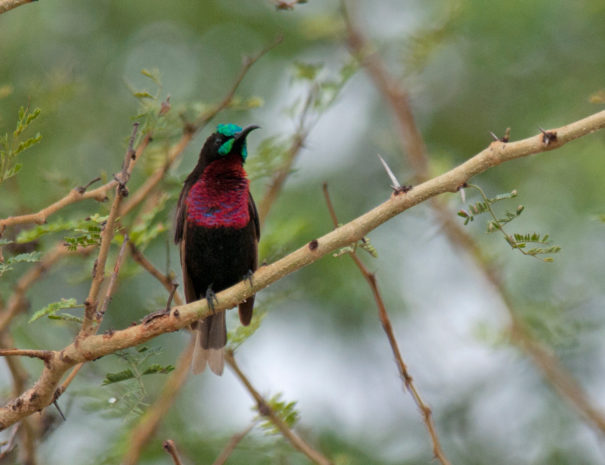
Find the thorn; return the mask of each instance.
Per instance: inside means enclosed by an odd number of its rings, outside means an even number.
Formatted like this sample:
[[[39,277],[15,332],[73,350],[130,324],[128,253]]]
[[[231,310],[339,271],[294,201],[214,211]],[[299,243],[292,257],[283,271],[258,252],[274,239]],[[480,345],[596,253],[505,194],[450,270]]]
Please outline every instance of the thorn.
[[[381,162],[389,177],[392,183],[391,187],[395,190],[396,194],[402,187],[401,184],[400,184],[390,168],[386,162],[381,156],[380,154],[377,154],[377,156]]]
[[[94,179],[90,181],[90,182],[83,186],[76,187],[76,191],[80,194],[84,194],[89,187],[93,184],[101,180],[101,177],[98,177]]]
[[[547,146],[551,144],[552,143],[557,141],[557,135],[556,131],[549,131],[542,129],[544,128],[539,127],[539,129],[542,134],[542,142]]]
[[[466,203],[466,196],[465,192],[466,183],[462,184],[464,185],[459,186],[458,190],[460,193],[462,203]]]
[[[506,128],[504,136],[500,138],[493,132],[489,131],[490,136],[492,137],[494,141],[497,141],[505,143],[509,142],[510,138],[510,132],[511,130],[509,126],[508,128]]]
[[[54,399],[53,403],[60,415],[64,422],[65,420],[66,422],[66,418],[63,413],[56,399],[55,401]]]
[[[397,195],[404,193],[406,193],[412,190],[413,186],[409,185],[404,185],[397,188],[396,189],[393,185],[392,187],[394,191],[394,194]]]

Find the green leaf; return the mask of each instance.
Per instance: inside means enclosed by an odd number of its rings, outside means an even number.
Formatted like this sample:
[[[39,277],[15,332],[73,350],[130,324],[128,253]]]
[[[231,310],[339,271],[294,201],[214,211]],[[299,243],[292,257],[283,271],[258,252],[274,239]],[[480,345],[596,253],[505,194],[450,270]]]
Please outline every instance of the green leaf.
[[[275,414],[281,418],[290,428],[294,427],[299,419],[299,414],[295,407],[296,407],[296,402],[286,402],[281,399],[282,394],[279,393],[271,397],[267,403],[269,407],[273,410]],[[266,420],[259,425],[270,434],[281,434],[277,428],[270,420]],[[257,406],[253,408],[262,416],[261,411],[260,413]]]
[[[42,253],[35,250],[34,252],[18,254],[6,260],[10,264],[27,262],[32,263],[37,262],[40,260]]]
[[[31,323],[45,316],[55,315],[57,311],[62,309],[81,308],[84,306],[82,305],[78,305],[76,299],[72,298],[70,299],[61,299],[61,301],[52,303],[34,313],[34,314],[27,323]]]
[[[128,369],[115,373],[107,373],[104,380],[102,381],[102,385],[106,385],[123,381],[135,378],[133,371],[129,369]]]
[[[77,228],[78,222],[72,221],[67,221],[59,219],[52,222],[40,225],[37,226],[28,230],[24,230],[20,232],[16,239],[16,243],[27,243],[38,239],[46,234],[54,232],[69,230]]]
[[[169,373],[175,369],[176,368],[172,365],[167,365],[163,366],[158,364],[153,364],[148,367],[144,370],[142,374],[144,375],[155,374],[165,374]]]
[[[52,320],[58,320],[63,321],[74,322],[78,324],[80,324],[85,320],[82,318],[74,315],[63,313],[59,314],[54,314],[48,315],[48,318]]]

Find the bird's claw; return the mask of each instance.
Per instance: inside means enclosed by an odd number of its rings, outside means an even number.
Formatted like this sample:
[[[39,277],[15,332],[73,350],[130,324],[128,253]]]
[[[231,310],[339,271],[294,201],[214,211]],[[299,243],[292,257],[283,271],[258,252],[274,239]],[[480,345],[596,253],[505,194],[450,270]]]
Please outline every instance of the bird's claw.
[[[253,281],[253,277],[254,273],[252,270],[248,270],[248,272],[244,275],[243,280],[247,280],[251,288],[254,284]]]
[[[205,297],[208,303],[208,306],[214,315],[215,313],[215,304],[218,304],[218,300],[215,293],[212,288],[212,284],[211,284],[206,291],[206,293]]]

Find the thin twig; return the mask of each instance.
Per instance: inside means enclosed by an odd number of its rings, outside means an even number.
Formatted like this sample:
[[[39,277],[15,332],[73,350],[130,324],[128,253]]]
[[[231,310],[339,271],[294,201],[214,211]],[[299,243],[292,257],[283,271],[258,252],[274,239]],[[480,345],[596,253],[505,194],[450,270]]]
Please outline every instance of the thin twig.
[[[128,237],[126,234],[114,265],[114,270],[110,279],[110,281],[107,287],[105,297],[98,311],[95,316],[97,328],[99,327],[102,321],[112,297],[115,290],[118,275],[125,255],[126,245],[128,242]],[[55,400],[66,391],[67,388],[84,365],[84,363],[77,364],[57,390],[55,394]]]
[[[442,465],[451,465],[442,449],[433,420],[430,407],[424,402],[417,389],[403,359],[381,294],[379,290],[375,275],[368,270],[357,254],[354,249],[350,255],[360,271],[364,278],[368,283],[372,291],[378,310],[378,315],[392,350],[401,377],[405,387],[409,391],[413,399],[423,416],[423,420],[431,438],[433,446],[433,453]],[[323,191],[328,209],[333,222],[334,226],[338,227],[338,219],[329,195],[327,183],[323,183]]]
[[[257,423],[253,422],[246,428],[242,431],[233,435],[225,447],[221,452],[217,458],[212,465],[224,465],[233,452],[237,446],[249,432],[253,429],[256,424]]]
[[[121,172],[116,177],[117,184],[113,203],[102,232],[98,256],[93,269],[93,277],[88,296],[85,302],[84,320],[78,336],[80,338],[88,336],[94,333],[98,327],[96,314],[98,310],[98,296],[105,277],[105,267],[112,239],[114,235],[114,225],[117,220],[122,199],[128,195],[126,184],[129,178],[130,173],[129,168],[131,163],[134,159],[133,155],[134,153],[133,146],[139,124],[134,122],[132,133],[127,151],[126,152]]]
[[[236,375],[257,403],[259,413],[268,418],[288,441],[298,450],[304,454],[312,461],[320,465],[333,465],[330,460],[314,449],[299,436],[293,432],[287,424],[273,410],[266,401],[253,386],[250,381],[241,370],[235,360],[232,351],[228,350],[225,353],[225,359]]]
[[[305,141],[314,123],[306,125],[307,116],[316,97],[317,89],[313,86],[308,94],[299,117],[296,129],[282,165],[273,175],[266,191],[258,206],[259,221],[262,228],[271,208],[278,196],[285,182],[291,171],[293,165],[302,148],[304,147]]]
[[[38,358],[44,361],[48,361],[53,355],[53,351],[41,350],[18,349],[12,348],[6,349],[0,349],[0,356],[6,357],[11,356],[24,356],[32,358]]]
[[[182,462],[179,457],[175,442],[173,440],[169,439],[163,442],[163,448],[171,457],[174,463],[174,465],[182,465]]]
[[[164,274],[152,264],[136,246],[132,241],[128,242],[132,258],[163,285],[167,291],[171,292],[174,286],[174,281],[172,277]],[[182,305],[183,301],[178,293],[175,293],[174,300],[177,305]]]
[[[126,246],[129,241],[128,235],[125,235],[119,252],[115,262],[114,269],[107,287],[105,296],[96,316],[97,324],[99,324],[103,318],[114,293],[117,281],[117,279],[125,254]]]
[[[214,313],[234,306],[273,283],[297,270],[314,262],[332,252],[360,240],[370,232],[399,214],[433,197],[447,192],[454,193],[472,177],[500,164],[533,154],[549,151],[605,127],[605,110],[551,131],[557,133],[557,140],[547,146],[543,143],[541,134],[518,141],[506,143],[496,142],[458,166],[443,174],[418,185],[404,195],[392,194],[389,199],[371,210],[321,237],[315,239],[277,261],[261,267],[254,273],[252,282],[240,282],[216,295],[220,303],[214,306]],[[29,389],[0,408],[0,431],[25,417],[46,407],[52,402],[56,388],[64,374],[78,363],[96,359],[119,350],[138,345],[162,334],[188,327],[192,323],[213,313],[204,299],[173,308],[170,313],[147,324],[139,324],[104,335],[94,335],[76,340],[52,357],[49,366],[45,366],[37,382]],[[605,417],[600,413],[591,417],[601,431],[605,432]]]
[[[398,122],[398,131],[404,149],[416,175],[416,181],[420,182],[426,180],[428,176],[428,161],[425,155],[426,149],[422,136],[417,126],[412,112],[408,93],[389,74],[383,62],[375,52],[371,51],[371,47],[360,30],[354,24],[344,1],[342,1],[342,10],[347,30],[347,42],[350,49],[368,71],[378,89],[388,101]]]

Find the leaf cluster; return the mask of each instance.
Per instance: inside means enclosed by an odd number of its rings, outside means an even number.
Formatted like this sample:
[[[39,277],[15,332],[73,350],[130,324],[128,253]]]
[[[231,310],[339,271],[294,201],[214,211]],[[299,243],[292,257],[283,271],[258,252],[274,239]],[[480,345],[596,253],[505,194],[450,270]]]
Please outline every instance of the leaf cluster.
[[[38,118],[41,112],[40,108],[36,108],[31,111],[26,107],[21,106],[19,110],[16,127],[12,133],[6,133],[0,136],[0,183],[1,183],[14,176],[21,170],[22,164],[16,162],[18,155],[38,143],[42,138],[41,134],[37,133],[33,136],[24,138],[24,134],[28,129],[34,120]]]
[[[282,399],[282,394],[279,393],[272,396],[267,402],[268,407],[283,421],[284,421],[289,428],[293,428],[298,421],[300,416],[299,412],[296,409],[296,401],[288,402]],[[260,427],[268,434],[273,435],[277,435],[281,434],[279,430],[272,421],[268,419],[265,419],[260,422]],[[256,406],[252,409],[258,412],[260,417],[264,418],[262,411],[260,411],[258,406]]]
[[[525,208],[523,205],[517,206],[514,212],[509,211],[505,211],[504,216],[498,216],[492,207],[495,203],[517,197],[518,193],[516,190],[506,193],[499,194],[492,198],[487,197],[483,190],[479,186],[473,185],[467,185],[480,193],[482,200],[471,205],[466,209],[459,210],[457,214],[464,219],[464,224],[467,225],[474,220],[476,215],[487,214],[491,217],[487,224],[487,233],[498,231],[502,234],[509,245],[523,254],[534,257],[546,262],[553,262],[553,257],[542,257],[544,256],[558,253],[561,249],[559,246],[549,244],[549,234],[531,233],[516,233],[510,234],[505,231],[504,226],[516,219],[522,214]],[[527,248],[529,244],[537,244],[542,246]]]

